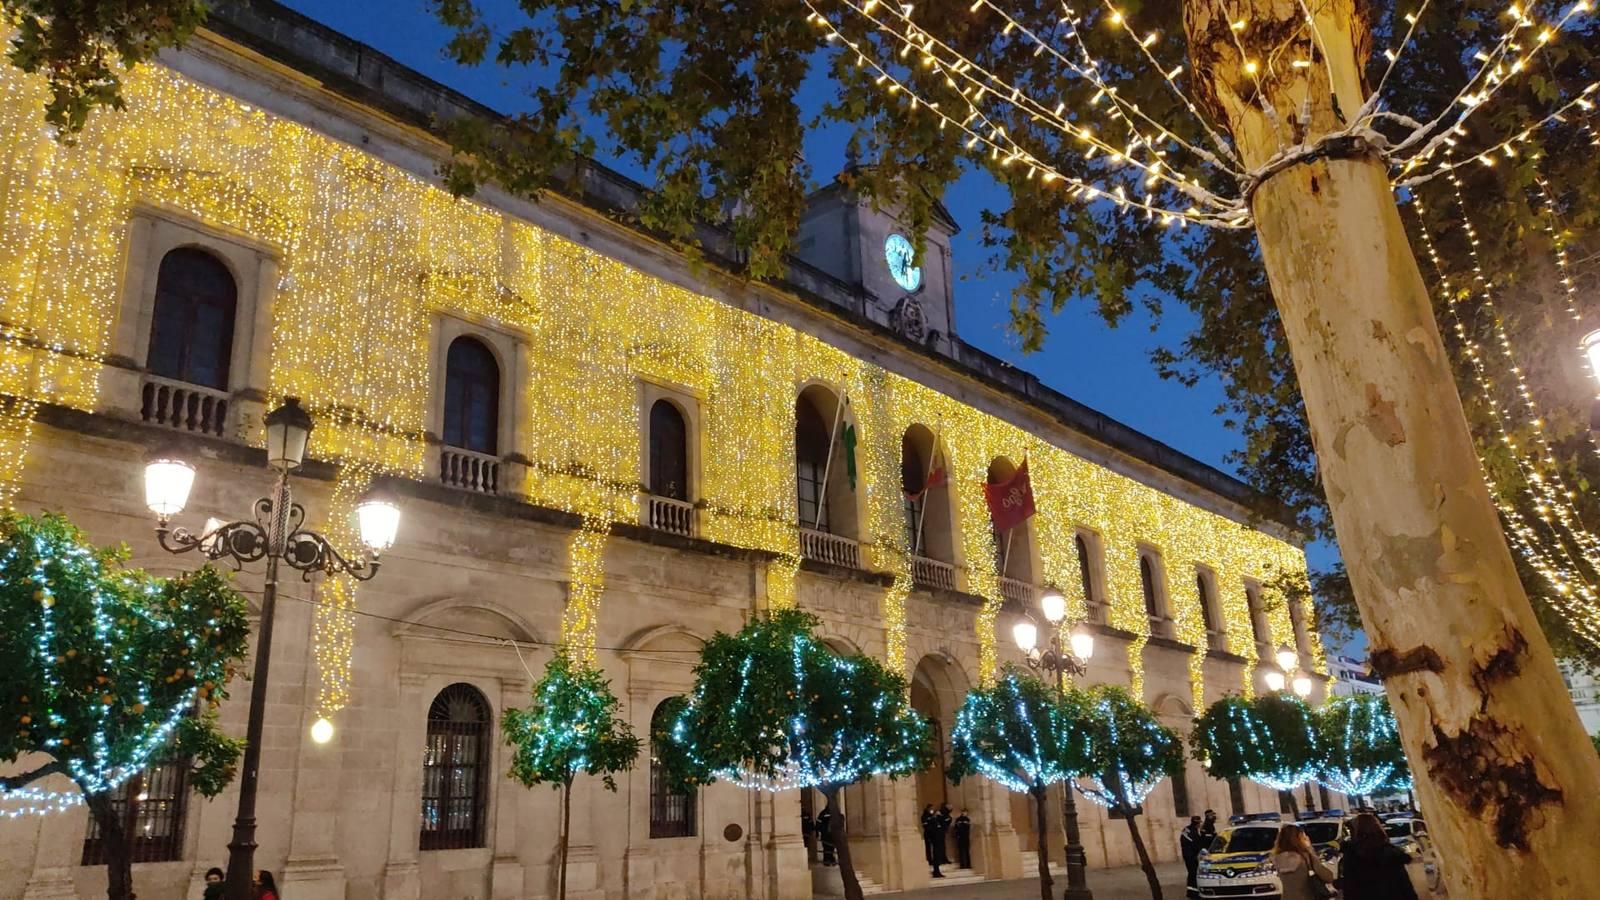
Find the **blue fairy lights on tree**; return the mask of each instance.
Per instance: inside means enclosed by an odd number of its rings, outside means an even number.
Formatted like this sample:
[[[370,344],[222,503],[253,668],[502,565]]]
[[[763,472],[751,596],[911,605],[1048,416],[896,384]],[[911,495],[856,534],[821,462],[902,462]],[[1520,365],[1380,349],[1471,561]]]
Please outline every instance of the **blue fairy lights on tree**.
[[[138,794],[127,785],[151,762],[180,760],[188,764],[187,784],[206,797],[218,795],[233,776],[243,745],[218,729],[216,711],[246,647],[249,628],[245,601],[224,575],[209,567],[167,580],[122,567],[126,548],[95,548],[64,516],[0,514],[0,688],[0,763],[26,762],[32,769],[0,779],[0,814],[13,816],[54,811],[83,803],[98,826],[107,859],[109,899],[130,900],[132,837],[119,791]],[[53,774],[71,779],[77,791],[52,791],[38,785]]]
[[[906,679],[866,655],[837,656],[812,635],[819,619],[789,608],[752,621],[736,634],[716,633],[703,648],[692,695],[671,699],[655,735],[657,754],[671,782],[685,787],[725,780],[748,788],[777,791],[801,787],[816,788],[836,810],[840,790],[870,776],[902,777],[924,770],[931,760],[928,724],[909,706]],[[830,826],[847,898],[860,900],[862,892],[852,867],[843,815],[834,815]]]

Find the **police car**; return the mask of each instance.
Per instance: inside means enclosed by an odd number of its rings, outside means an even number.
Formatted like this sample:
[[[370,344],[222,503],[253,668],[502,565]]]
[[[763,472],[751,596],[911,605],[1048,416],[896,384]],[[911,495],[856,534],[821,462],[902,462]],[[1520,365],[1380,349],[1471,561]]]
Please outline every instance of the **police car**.
[[[1281,885],[1271,858],[1281,822],[1279,814],[1269,813],[1232,818],[1232,827],[1220,831],[1210,847],[1201,854],[1196,880],[1198,895],[1202,898],[1276,898],[1281,896]],[[1319,815],[1315,818],[1303,818],[1297,822],[1306,832],[1317,852],[1331,864],[1337,855],[1342,826],[1342,817],[1335,815]]]

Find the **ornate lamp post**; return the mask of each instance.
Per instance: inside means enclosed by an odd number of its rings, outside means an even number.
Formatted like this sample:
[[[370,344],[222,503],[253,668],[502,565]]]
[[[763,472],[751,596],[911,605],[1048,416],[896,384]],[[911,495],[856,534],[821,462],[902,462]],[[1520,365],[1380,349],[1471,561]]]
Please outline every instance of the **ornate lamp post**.
[[[1276,667],[1267,667],[1263,673],[1263,679],[1269,691],[1276,693],[1291,687],[1295,695],[1303,699],[1308,698],[1313,688],[1313,682],[1309,674],[1299,669],[1299,653],[1286,645],[1281,645],[1275,654]]]
[[[1040,599],[1042,610],[1051,630],[1048,645],[1042,649],[1037,645],[1038,629],[1029,616],[1014,625],[1013,636],[1019,648],[1025,652],[1029,668],[1050,673],[1059,698],[1065,696],[1065,677],[1081,677],[1087,673],[1087,663],[1094,650],[1094,635],[1080,624],[1067,635],[1064,643],[1066,604],[1064,596],[1053,588],[1047,588]],[[1063,786],[1063,818],[1067,879],[1064,900],[1094,900],[1086,881],[1086,854],[1082,845],[1073,785],[1070,781]]]
[[[169,451],[153,453],[146,462],[146,505],[157,517],[156,535],[162,547],[172,553],[196,551],[209,560],[228,559],[236,568],[265,558],[265,576],[237,814],[231,843],[225,894],[227,900],[252,900],[256,824],[255,809],[277,587],[279,562],[301,571],[308,581],[313,573],[348,574],[363,581],[376,575],[379,554],[393,545],[401,513],[389,498],[370,493],[357,508],[360,537],[369,552],[354,560],[345,558],[323,535],[303,528],[305,509],[292,499],[288,475],[303,462],[313,421],[292,396],[265,417],[267,462],[277,472],[273,493],[254,502],[253,521],[208,521],[200,534],[168,524],[184,508],[195,477],[194,467]],[[320,718],[312,729],[313,739],[322,744],[332,738],[332,723]]]

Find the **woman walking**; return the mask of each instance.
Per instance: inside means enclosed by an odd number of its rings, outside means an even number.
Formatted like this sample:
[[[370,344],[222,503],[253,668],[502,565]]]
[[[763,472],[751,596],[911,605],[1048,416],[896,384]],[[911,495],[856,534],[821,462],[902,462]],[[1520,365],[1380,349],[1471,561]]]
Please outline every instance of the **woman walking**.
[[[1356,817],[1351,828],[1351,836],[1342,846],[1338,883],[1346,900],[1418,900],[1407,869],[1410,857],[1404,850],[1391,844],[1383,825],[1374,814],[1364,813]]]
[[[1334,881],[1334,873],[1318,857],[1307,834],[1299,825],[1285,824],[1278,832],[1272,859],[1282,887],[1282,900],[1320,900],[1333,895],[1329,885]]]

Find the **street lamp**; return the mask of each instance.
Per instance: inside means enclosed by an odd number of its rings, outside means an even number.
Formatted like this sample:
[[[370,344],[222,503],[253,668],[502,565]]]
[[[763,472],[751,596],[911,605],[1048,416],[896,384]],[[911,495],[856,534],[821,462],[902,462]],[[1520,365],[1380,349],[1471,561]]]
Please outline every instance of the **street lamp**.
[[[1059,698],[1065,698],[1065,676],[1081,677],[1086,674],[1088,659],[1093,655],[1094,635],[1080,624],[1064,637],[1066,613],[1066,598],[1054,587],[1047,587],[1040,598],[1041,610],[1050,627],[1048,646],[1042,650],[1037,646],[1038,633],[1036,624],[1027,615],[1012,628],[1018,646],[1025,654],[1030,668],[1050,673]],[[1063,822],[1066,844],[1067,886],[1063,900],[1094,900],[1086,881],[1086,854],[1081,841],[1073,784],[1069,781],[1063,788]]]
[[[237,813],[231,843],[225,897],[229,900],[251,900],[253,892],[256,799],[279,566],[280,561],[301,572],[308,580],[313,573],[346,574],[362,581],[372,578],[378,571],[380,554],[394,544],[400,512],[392,498],[373,491],[357,507],[357,527],[367,552],[354,559],[346,558],[322,535],[304,528],[305,509],[293,501],[288,476],[303,463],[313,421],[296,398],[290,397],[265,417],[267,462],[277,473],[272,493],[253,503],[253,521],[209,519],[200,534],[169,523],[185,506],[195,478],[195,468],[171,451],[152,452],[147,461],[145,479],[147,505],[157,518],[156,533],[161,546],[172,554],[196,551],[209,560],[227,559],[236,568],[265,558],[265,575]],[[324,717],[312,726],[312,738],[320,744],[332,739],[333,725]]]

